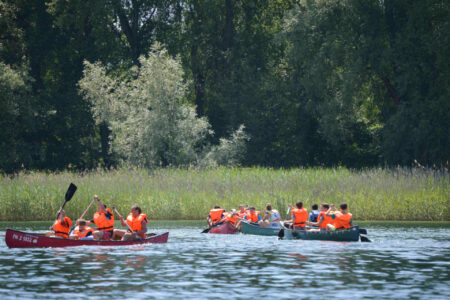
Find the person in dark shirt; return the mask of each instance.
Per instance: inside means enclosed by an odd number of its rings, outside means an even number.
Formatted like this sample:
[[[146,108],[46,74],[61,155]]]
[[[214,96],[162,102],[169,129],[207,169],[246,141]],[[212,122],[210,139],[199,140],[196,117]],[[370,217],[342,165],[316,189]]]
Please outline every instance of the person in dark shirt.
[[[309,215],[308,221],[311,222],[317,222],[317,218],[320,212],[318,209],[318,204],[313,204],[312,206],[312,210]]]

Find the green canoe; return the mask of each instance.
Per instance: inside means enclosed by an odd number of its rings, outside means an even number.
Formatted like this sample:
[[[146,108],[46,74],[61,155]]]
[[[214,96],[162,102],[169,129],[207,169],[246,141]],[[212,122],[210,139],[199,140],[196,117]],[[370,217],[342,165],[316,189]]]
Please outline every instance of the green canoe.
[[[353,226],[353,227],[346,229],[331,231],[314,231],[296,230],[284,229],[280,231],[278,235],[280,239],[288,239],[315,240],[338,241],[359,241],[360,237],[360,230],[358,226]]]
[[[261,235],[266,236],[277,236],[281,228],[282,227],[272,227],[264,228],[257,225],[252,224],[244,222],[242,222],[241,225],[241,232],[245,234]]]

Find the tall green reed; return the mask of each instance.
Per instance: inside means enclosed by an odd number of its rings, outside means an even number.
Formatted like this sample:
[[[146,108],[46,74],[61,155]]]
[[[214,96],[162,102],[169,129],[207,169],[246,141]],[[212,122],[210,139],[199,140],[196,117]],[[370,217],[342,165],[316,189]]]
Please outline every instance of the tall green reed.
[[[66,212],[73,219],[77,219],[90,203],[95,193],[110,207],[114,206],[124,215],[128,214],[131,205],[139,205],[153,219],[204,219],[213,205],[220,205],[226,209],[237,208],[239,204],[255,205],[261,211],[268,201],[284,215],[289,205],[301,200],[308,209],[314,203],[333,203],[337,205],[346,201],[356,220],[410,220],[449,221],[449,173],[428,170],[403,168],[391,169],[370,169],[355,171],[344,168],[325,169],[321,168],[273,169],[257,167],[253,168],[218,168],[202,170],[192,169],[126,169],[98,170],[80,173],[67,171],[55,173],[43,172],[22,172],[13,177],[0,176],[0,221],[33,220],[52,220],[63,201],[65,192],[70,182],[74,182],[78,187],[75,197],[66,205]],[[86,216],[90,219],[96,208],[95,204]]]

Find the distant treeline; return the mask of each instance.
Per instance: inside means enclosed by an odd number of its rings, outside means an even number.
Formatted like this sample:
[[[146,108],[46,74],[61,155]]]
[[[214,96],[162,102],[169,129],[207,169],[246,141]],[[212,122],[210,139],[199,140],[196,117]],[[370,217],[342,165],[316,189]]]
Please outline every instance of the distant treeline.
[[[135,165],[151,166],[236,164],[281,167],[304,166],[345,166],[355,168],[380,165],[412,165],[414,161],[427,166],[446,166],[450,157],[449,113],[450,109],[450,2],[439,0],[276,0],[207,0],[164,0],[152,1],[130,0],[34,0],[28,1],[0,0],[0,171],[9,173],[24,169],[91,169],[130,161]],[[113,116],[102,116],[100,100],[106,98],[112,103],[127,104],[125,111],[118,105]],[[162,54],[174,60],[157,61]],[[245,140],[245,153],[240,147]]]

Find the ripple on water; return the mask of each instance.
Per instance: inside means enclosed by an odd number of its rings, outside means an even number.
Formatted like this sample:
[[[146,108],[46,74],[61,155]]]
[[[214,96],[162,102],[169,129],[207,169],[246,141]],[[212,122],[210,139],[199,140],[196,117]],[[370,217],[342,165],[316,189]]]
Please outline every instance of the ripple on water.
[[[171,225],[169,243],[162,245],[115,247],[83,247],[56,249],[7,249],[4,243],[4,232],[0,233],[0,295],[4,298],[51,298],[70,297],[95,299],[108,298],[113,294],[115,298],[161,298],[175,295],[179,298],[240,298],[256,295],[281,299],[303,298],[315,299],[331,296],[336,299],[361,298],[429,298],[438,299],[450,298],[450,277],[449,273],[450,235],[448,228],[417,228],[376,226],[367,228],[373,243],[346,243],[311,241],[278,241],[276,237],[267,237],[244,235],[223,235],[201,234],[201,226],[185,228]]]

